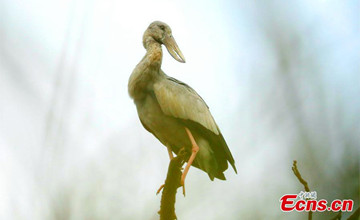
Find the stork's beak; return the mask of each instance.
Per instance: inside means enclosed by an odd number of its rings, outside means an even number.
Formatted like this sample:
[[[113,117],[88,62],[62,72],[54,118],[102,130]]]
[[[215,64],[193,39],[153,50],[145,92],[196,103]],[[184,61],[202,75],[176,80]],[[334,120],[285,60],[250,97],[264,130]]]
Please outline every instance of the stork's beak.
[[[172,35],[169,36],[167,35],[164,40],[164,44],[166,47],[168,51],[174,59],[182,63],[185,63],[185,59],[175,40],[172,36]]]

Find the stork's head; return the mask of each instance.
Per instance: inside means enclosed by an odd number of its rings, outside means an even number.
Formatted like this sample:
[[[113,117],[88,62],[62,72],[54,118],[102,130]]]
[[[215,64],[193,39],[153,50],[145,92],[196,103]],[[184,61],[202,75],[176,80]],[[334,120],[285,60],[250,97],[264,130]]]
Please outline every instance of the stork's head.
[[[185,63],[185,59],[175,40],[172,35],[172,32],[169,26],[163,22],[159,21],[153,21],[149,26],[145,32],[143,36],[143,43],[145,48],[147,47],[147,43],[149,39],[149,38],[154,40],[159,43],[165,45],[168,51],[174,59],[180,62]]]

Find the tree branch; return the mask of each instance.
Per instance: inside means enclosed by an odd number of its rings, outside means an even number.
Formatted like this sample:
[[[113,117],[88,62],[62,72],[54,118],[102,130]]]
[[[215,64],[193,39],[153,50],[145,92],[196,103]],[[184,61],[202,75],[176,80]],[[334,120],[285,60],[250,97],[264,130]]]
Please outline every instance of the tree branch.
[[[292,169],[295,175],[303,186],[304,186],[306,192],[310,192],[310,191],[307,181],[304,180],[301,175],[299,171],[298,170],[297,165],[297,161],[295,160],[293,161],[293,165]],[[312,220],[312,211],[309,211],[308,218],[308,220]]]
[[[177,189],[181,186],[180,183],[182,173],[181,169],[185,161],[185,159],[186,153],[184,149],[181,149],[176,157],[175,157],[170,161],[166,179],[162,194],[159,215],[160,213],[160,220],[172,220],[177,219],[175,212],[175,202]]]
[[[292,169],[296,177],[297,177],[301,184],[303,184],[304,187],[306,192],[310,192],[310,189],[309,189],[307,181],[304,180],[301,175],[299,171],[298,170],[297,165],[297,161],[295,160],[293,161],[293,165]]]
[[[295,175],[303,186],[304,186],[306,192],[310,192],[310,190],[307,181],[304,180],[301,175],[299,171],[298,170],[297,166],[297,162],[298,161],[294,160],[292,169]],[[360,214],[360,207],[347,219],[349,220],[358,219]],[[342,212],[340,211],[337,215],[332,218],[331,220],[340,220],[342,217]],[[309,211],[308,219],[311,220],[312,218],[312,213],[313,212]]]
[[[338,214],[329,220],[341,220],[342,216],[342,211],[340,210]]]
[[[355,220],[359,219],[360,215],[360,207],[347,219],[350,220]]]

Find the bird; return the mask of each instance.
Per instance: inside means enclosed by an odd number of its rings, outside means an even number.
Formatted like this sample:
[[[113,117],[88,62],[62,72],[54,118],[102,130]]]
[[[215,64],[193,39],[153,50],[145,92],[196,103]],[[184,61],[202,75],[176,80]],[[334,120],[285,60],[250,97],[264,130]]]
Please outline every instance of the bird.
[[[185,63],[185,59],[172,34],[172,30],[166,23],[159,21],[154,21],[148,27],[143,35],[143,45],[146,50],[146,54],[136,66],[129,78],[128,85],[128,91],[129,95],[134,101],[140,121],[144,128],[155,136],[167,149],[170,159],[174,158],[173,153],[178,154],[183,147],[189,156],[181,177],[181,184],[185,196],[185,179],[191,165],[207,173],[212,182],[215,178],[222,180],[226,180],[224,173],[230,163],[236,174],[237,172],[234,159],[221,132],[212,115],[208,106],[199,94],[187,84],[165,74],[161,68],[163,55],[162,46],[163,44],[174,59],[181,63]]]

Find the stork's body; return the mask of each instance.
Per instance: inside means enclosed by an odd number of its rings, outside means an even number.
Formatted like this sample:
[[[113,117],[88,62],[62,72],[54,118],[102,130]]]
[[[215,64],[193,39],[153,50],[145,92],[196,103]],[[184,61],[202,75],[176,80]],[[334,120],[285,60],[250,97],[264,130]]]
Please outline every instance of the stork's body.
[[[225,180],[223,172],[228,168],[228,160],[236,172],[236,170],[233,158],[221,133],[203,99],[188,85],[168,76],[161,70],[162,56],[162,51],[161,44],[164,43],[171,55],[180,62],[185,62],[184,58],[171,34],[170,28],[165,24],[161,22],[153,22],[146,31],[143,38],[143,43],[147,53],[134,70],[130,78],[128,87],[130,96],[134,99],[140,120],[143,126],[150,132],[164,145],[171,151],[177,154],[180,149],[184,147],[189,153],[192,153],[188,166],[192,165],[199,168],[207,173],[212,181],[214,177]],[[195,147],[198,147],[198,151],[194,152]],[[185,177],[188,168],[184,170]],[[191,161],[192,156],[194,160]]]

